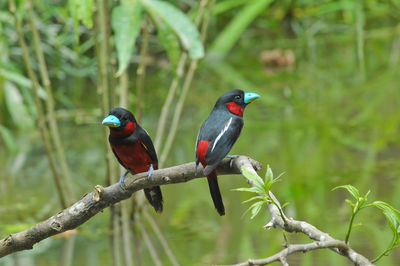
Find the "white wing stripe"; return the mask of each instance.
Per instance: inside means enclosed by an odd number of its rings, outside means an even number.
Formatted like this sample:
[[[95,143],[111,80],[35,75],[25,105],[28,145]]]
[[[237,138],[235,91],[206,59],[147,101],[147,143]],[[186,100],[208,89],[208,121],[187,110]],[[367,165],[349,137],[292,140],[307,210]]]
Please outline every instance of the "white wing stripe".
[[[225,126],[221,131],[215,140],[212,148],[211,151],[212,152],[216,145],[219,140],[228,129],[232,121],[232,117],[231,117],[228,122],[227,122]]]

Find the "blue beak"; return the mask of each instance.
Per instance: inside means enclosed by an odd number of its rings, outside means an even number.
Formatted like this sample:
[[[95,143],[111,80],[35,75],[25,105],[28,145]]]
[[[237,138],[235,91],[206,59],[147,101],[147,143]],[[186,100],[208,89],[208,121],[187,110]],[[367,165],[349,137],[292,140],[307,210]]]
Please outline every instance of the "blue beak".
[[[261,95],[256,94],[258,93],[246,92],[244,95],[244,103],[247,104],[248,104],[261,97],[259,96]]]
[[[120,120],[117,117],[113,115],[110,115],[106,117],[102,122],[102,124],[107,126],[110,127],[119,127],[121,123],[120,124]]]

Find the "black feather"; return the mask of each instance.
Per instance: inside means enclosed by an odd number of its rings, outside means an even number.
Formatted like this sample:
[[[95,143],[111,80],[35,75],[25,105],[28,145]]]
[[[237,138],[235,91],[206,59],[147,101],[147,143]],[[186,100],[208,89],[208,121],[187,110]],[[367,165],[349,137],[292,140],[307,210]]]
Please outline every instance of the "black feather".
[[[210,193],[212,197],[213,202],[216,209],[221,216],[225,215],[225,210],[220,191],[217,179],[217,176],[214,171],[207,179],[208,179],[208,181]]]

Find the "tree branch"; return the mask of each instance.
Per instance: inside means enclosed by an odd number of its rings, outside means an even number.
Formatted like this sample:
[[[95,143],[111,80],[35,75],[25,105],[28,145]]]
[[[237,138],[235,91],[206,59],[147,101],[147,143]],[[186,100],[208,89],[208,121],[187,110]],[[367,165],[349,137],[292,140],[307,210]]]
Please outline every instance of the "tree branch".
[[[331,240],[329,241],[316,241],[311,243],[303,244],[293,244],[289,245],[281,251],[267,258],[263,259],[255,260],[249,259],[248,261],[232,265],[230,266],[237,266],[258,265],[264,265],[279,261],[283,264],[285,264],[288,255],[299,252],[305,252],[313,250],[327,248],[348,249],[348,247],[343,241],[335,240]]]
[[[274,227],[279,227],[283,229],[288,232],[300,232],[306,235],[311,239],[322,242],[327,241],[338,241],[326,233],[321,231],[314,226],[306,222],[294,220],[293,218],[289,218],[285,217],[286,223],[283,220],[280,213],[278,208],[273,204],[267,204],[270,212],[272,216],[271,221],[264,226],[267,229]],[[373,265],[369,260],[346,245],[347,246],[335,247],[326,247],[341,255],[346,257],[356,265]],[[279,204],[279,202],[273,194],[274,193],[270,192],[271,197]]]
[[[342,241],[336,240],[328,234],[319,230],[314,226],[306,222],[294,220],[293,218],[289,218],[282,212],[278,209],[282,209],[281,205],[273,193],[269,190],[269,196],[273,199],[274,203],[270,203],[266,204],[272,217],[270,221],[264,227],[265,229],[269,229],[273,227],[279,227],[288,232],[299,232],[305,234],[311,239],[317,241],[309,244],[288,245],[287,248],[266,259],[256,260],[249,259],[247,262],[243,262],[235,265],[263,265],[271,263],[275,261],[280,261],[282,265],[287,265],[286,257],[292,253],[301,251],[305,252],[311,250],[325,248],[329,248],[335,252],[347,258],[356,265],[364,266],[373,264],[366,258],[352,249]],[[255,185],[248,181],[251,186]],[[255,171],[250,168],[249,167],[250,171]],[[294,250],[290,249],[294,248]]]
[[[46,220],[39,223],[24,231],[9,235],[0,241],[0,257],[19,251],[33,248],[33,245],[51,236],[76,228],[107,207],[118,202],[128,198],[135,192],[144,188],[177,183],[186,182],[195,178],[204,177],[201,165],[197,170],[197,177],[195,174],[195,162],[184,164],[154,171],[150,181],[147,177],[147,173],[141,173],[125,180],[125,189],[122,189],[118,183],[105,187],[97,185],[93,192],[85,194],[81,199],[71,206],[59,212]],[[244,166],[249,169],[259,171],[262,164],[246,156],[239,156],[232,161],[232,167],[230,167],[230,159],[224,159],[217,168],[219,175],[234,174],[241,174],[241,167]]]

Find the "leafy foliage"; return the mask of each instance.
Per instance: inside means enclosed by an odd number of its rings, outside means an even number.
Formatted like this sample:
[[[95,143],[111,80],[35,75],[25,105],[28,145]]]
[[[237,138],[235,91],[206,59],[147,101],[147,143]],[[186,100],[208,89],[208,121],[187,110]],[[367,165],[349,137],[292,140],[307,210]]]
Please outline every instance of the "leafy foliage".
[[[142,6],[140,2],[136,0],[130,1],[122,1],[121,5],[114,7],[112,14],[112,19],[111,24],[113,29],[115,33],[115,41],[118,58],[119,65],[118,67],[117,76],[121,75],[122,73],[127,67],[131,57],[134,50],[135,41],[139,34],[143,18]]]
[[[352,214],[346,236],[346,244],[348,241],[351,233],[351,229],[355,226],[353,224],[355,216],[359,213],[360,209],[361,210],[368,207],[375,207],[381,210],[385,217],[392,231],[393,235],[392,239],[388,247],[379,255],[373,261],[373,263],[377,261],[387,254],[392,250],[399,245],[400,241],[399,232],[400,234],[400,217],[399,215],[400,211],[396,209],[388,203],[381,201],[375,201],[369,204],[366,204],[370,190],[364,196],[360,196],[358,189],[351,185],[343,185],[334,188],[333,190],[339,189],[339,188],[347,190],[351,194],[355,201],[347,200],[346,201],[352,208]]]
[[[282,218],[285,222],[285,217],[284,217],[282,209],[286,204],[281,206],[271,197],[270,192],[271,186],[279,179],[281,175],[274,179],[273,173],[271,169],[268,164],[266,174],[264,180],[253,170],[248,169],[242,166],[241,170],[243,175],[248,181],[252,187],[248,188],[238,188],[234,190],[239,191],[244,191],[259,194],[258,196],[255,196],[243,202],[244,203],[250,202],[256,200],[258,200],[250,206],[246,211],[251,211],[251,219],[253,219],[260,211],[263,204],[273,204],[279,209]]]
[[[200,39],[200,35],[197,29],[186,15],[169,3],[165,1],[151,0],[141,0],[143,4],[150,13],[159,17],[178,35],[183,45],[189,52],[190,57],[194,59],[198,59],[204,57],[204,49]]]

